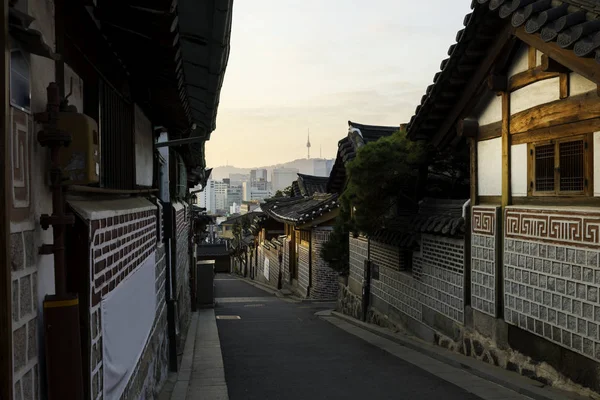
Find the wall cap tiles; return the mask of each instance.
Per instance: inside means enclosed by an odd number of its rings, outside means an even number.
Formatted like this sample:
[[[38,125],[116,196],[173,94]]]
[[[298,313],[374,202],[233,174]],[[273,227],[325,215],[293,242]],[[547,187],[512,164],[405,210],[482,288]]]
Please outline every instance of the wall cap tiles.
[[[147,199],[140,197],[131,197],[133,198],[106,200],[68,200],[68,202],[73,208],[78,215],[87,220],[95,220],[130,214],[143,211],[156,210],[157,206]]]
[[[596,208],[582,209],[563,208],[521,207],[507,207],[505,214],[505,238],[531,240],[555,244],[594,248],[600,248],[600,209]]]

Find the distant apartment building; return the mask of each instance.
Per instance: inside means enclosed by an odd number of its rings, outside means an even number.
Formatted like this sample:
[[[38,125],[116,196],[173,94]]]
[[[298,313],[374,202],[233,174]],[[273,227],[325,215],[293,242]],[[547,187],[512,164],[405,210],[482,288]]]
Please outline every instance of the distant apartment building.
[[[250,179],[250,175],[248,174],[234,173],[233,174],[229,174],[229,180],[230,186],[241,186],[243,182],[248,182]]]
[[[264,201],[264,200],[269,198],[273,196],[271,190],[267,189],[263,190],[262,189],[252,188],[251,192],[250,193],[250,200],[260,201]]]
[[[202,192],[195,194],[198,196],[199,202],[200,207],[206,208],[207,213],[212,214],[216,213],[216,198],[215,185],[215,181],[208,179],[206,186]]]
[[[237,203],[234,202],[230,207],[229,211],[230,215],[240,214],[241,212],[241,205]]]
[[[230,207],[234,204],[238,204],[239,205],[242,203],[243,199],[243,189],[242,185],[236,186],[230,185],[227,190],[227,207],[231,208]]]
[[[268,181],[267,180],[267,170],[265,169],[254,169],[250,171],[250,182]]]
[[[260,207],[260,202],[258,201],[243,201],[240,207],[240,214],[246,214],[250,212],[254,211]]]
[[[279,190],[283,190],[292,184],[298,177],[299,170],[295,168],[277,168],[273,169],[272,176],[272,190],[275,192]]]
[[[227,201],[228,193],[228,184],[223,182],[218,182],[218,180],[215,184],[215,207],[217,211],[223,211],[228,210],[228,205]]]
[[[314,171],[314,175],[322,177],[329,176],[333,167],[334,161],[333,159],[314,159],[313,162]]]

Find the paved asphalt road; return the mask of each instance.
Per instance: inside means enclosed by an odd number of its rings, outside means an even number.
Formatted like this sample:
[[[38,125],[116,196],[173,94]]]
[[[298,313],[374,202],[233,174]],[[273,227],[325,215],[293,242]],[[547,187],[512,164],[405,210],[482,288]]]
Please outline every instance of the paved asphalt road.
[[[480,398],[464,390],[408,363],[316,317],[313,313],[325,309],[330,309],[333,305],[291,303],[283,301],[239,280],[220,274],[216,281],[216,297],[228,297],[227,301],[218,302],[215,312],[217,316],[236,315],[242,319],[217,319],[229,396],[230,400],[275,399],[279,400],[354,399],[361,400],[398,399],[415,400],[420,399],[467,400]],[[240,297],[239,301],[231,298]]]

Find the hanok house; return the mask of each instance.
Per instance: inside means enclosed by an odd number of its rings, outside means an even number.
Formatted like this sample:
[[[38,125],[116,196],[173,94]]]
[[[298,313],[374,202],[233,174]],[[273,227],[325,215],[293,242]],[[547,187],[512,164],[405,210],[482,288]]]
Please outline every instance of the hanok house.
[[[298,293],[301,297],[322,300],[329,300],[337,298],[338,278],[338,273],[329,267],[328,263],[321,258],[320,251],[322,245],[328,241],[336,217],[339,211],[338,194],[329,194],[323,193],[328,178],[323,178],[299,174],[299,178],[292,186],[298,196],[289,198],[273,198],[261,206],[267,216],[285,225],[284,235],[279,239],[282,250],[281,264],[282,276],[282,287],[286,287]]]
[[[581,384],[600,391],[600,380],[597,373],[600,359],[599,323],[600,257],[600,206],[599,197],[600,101],[597,90],[600,79],[599,5],[595,2],[576,0],[552,1],[495,1],[479,0],[472,3],[472,8],[448,53],[408,127],[409,136],[415,140],[425,140],[447,151],[468,142],[471,154],[471,254],[466,267],[465,314],[462,337],[475,330],[495,340],[498,347],[512,349],[548,363],[561,373]],[[541,369],[508,363],[524,373],[545,374]]]
[[[43,1],[5,0],[2,14],[3,72],[2,123],[2,196],[0,241],[2,310],[0,314],[0,398],[125,399],[154,398],[170,370],[177,370],[177,355],[190,319],[190,264],[188,187],[206,180],[203,143],[214,129],[218,100],[229,49],[232,2],[198,1],[180,0],[175,8],[171,1],[76,2],[68,0]]]

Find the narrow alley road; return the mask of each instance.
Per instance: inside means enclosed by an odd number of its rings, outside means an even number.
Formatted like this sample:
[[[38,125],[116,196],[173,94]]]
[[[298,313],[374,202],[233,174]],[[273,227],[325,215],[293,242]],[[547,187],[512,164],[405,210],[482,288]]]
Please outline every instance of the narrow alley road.
[[[333,304],[320,304],[294,303],[282,300],[231,276],[217,275],[216,288],[217,306],[215,310],[230,400],[271,399],[301,400],[310,399],[454,399],[468,400],[480,398],[462,388],[411,364],[357,337],[314,315],[318,311],[333,308]],[[505,398],[506,394],[499,393],[497,399]],[[515,394],[510,399],[524,398]]]

